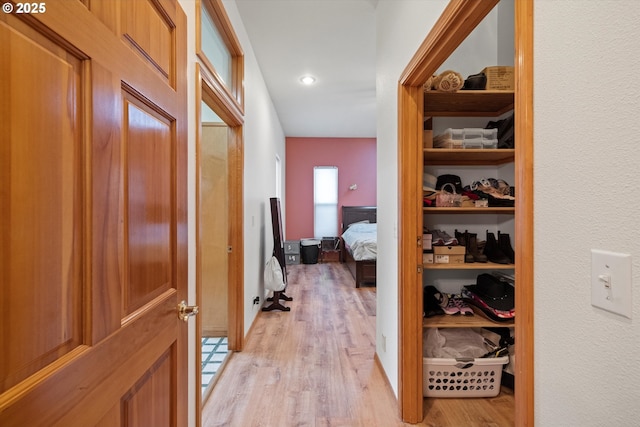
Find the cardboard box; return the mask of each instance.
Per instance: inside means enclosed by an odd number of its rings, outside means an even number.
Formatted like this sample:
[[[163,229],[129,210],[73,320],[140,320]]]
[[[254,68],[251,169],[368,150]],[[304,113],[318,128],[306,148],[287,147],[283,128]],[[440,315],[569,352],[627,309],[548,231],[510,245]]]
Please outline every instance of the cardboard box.
[[[428,233],[424,234],[423,233],[423,237],[422,244],[423,250],[431,250],[432,248],[432,234]]]
[[[464,263],[465,253],[465,247],[460,245],[456,246],[433,246],[434,256],[434,263],[447,264],[459,264]]]
[[[423,133],[423,148],[433,148],[433,131],[431,130],[424,130]]]
[[[486,76],[487,80],[485,90],[515,90],[515,81],[514,66],[493,66],[484,68],[482,71]]]
[[[423,264],[433,264],[434,262],[434,254],[430,252],[428,253],[424,252],[423,255]]]

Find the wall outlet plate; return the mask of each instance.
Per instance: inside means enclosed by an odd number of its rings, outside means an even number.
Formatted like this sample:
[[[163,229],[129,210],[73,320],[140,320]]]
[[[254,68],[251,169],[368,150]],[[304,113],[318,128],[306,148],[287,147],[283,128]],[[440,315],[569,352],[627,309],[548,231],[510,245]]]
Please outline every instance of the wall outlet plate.
[[[591,294],[592,294],[591,305],[631,319],[632,311],[632,288],[631,255],[627,254],[610,252],[602,250],[592,249]]]

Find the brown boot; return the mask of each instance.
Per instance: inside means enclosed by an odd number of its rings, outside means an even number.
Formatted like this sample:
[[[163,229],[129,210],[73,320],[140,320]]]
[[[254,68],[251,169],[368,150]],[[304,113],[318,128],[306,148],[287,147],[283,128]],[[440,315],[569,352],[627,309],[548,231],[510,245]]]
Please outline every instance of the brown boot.
[[[472,256],[475,262],[486,263],[488,259],[486,255],[485,255],[479,250],[477,242],[477,233],[470,233],[464,232],[467,237],[467,250]]]

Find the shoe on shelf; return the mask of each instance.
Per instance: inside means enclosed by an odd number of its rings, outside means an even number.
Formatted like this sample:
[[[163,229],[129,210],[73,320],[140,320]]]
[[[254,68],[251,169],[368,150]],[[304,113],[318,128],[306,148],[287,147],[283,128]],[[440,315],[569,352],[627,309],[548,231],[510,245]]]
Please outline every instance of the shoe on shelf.
[[[464,246],[465,246],[465,263],[473,263],[475,262],[474,257],[469,251],[467,234],[468,235],[467,231],[465,231],[465,233],[458,232],[457,228],[454,232],[455,237],[458,241],[459,245]]]
[[[486,255],[488,260],[494,263],[503,264],[509,264],[511,259],[501,251],[495,236],[494,233],[490,233],[487,229],[486,234],[487,236],[484,250],[484,254]]]
[[[461,294],[458,294],[450,296],[450,299],[453,300],[454,304],[459,310],[460,313],[465,316],[473,316],[474,314],[473,310],[471,308],[464,300]]]
[[[459,244],[458,240],[452,237],[442,230],[431,230],[432,238],[432,245],[437,246],[455,246]]]
[[[468,233],[465,229],[465,235],[467,244],[466,249],[467,253],[471,255],[474,261],[480,263],[486,263],[488,259],[486,255],[481,252],[478,246],[477,235],[476,233]]]
[[[515,256],[514,251],[511,245],[510,238],[509,234],[499,232],[498,230],[497,234],[498,246],[501,251],[509,258],[511,263],[515,263]]]
[[[455,315],[460,313],[460,307],[456,303],[452,295],[445,293],[440,293],[441,298],[439,302],[440,306],[446,315]]]

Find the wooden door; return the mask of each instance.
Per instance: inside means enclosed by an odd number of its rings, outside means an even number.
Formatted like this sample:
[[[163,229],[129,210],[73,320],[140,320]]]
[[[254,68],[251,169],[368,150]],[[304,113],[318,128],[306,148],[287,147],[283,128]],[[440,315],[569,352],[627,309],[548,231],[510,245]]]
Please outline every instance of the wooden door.
[[[177,304],[186,297],[187,274],[186,113],[186,19],[176,0],[51,0],[17,14],[18,4],[12,4],[14,12],[0,14],[0,281],[0,425],[9,427],[38,426],[186,426],[187,368],[186,340],[187,324],[177,318]]]

